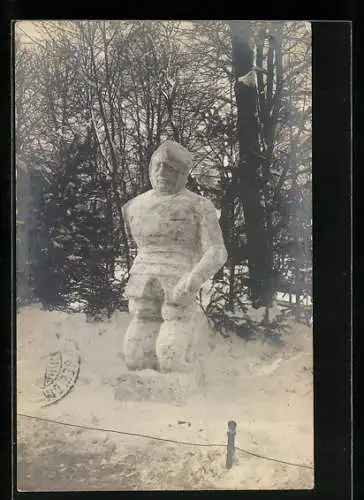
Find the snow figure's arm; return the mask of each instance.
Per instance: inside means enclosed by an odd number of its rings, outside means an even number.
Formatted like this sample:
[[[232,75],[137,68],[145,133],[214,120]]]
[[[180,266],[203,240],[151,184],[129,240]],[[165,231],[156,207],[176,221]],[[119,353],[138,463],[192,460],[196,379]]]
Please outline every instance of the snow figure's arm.
[[[191,274],[195,276],[197,281],[201,283],[198,289],[221,268],[225,263],[228,257],[223,238],[219,222],[217,217],[216,210],[212,202],[208,200],[205,200],[201,207],[200,232],[200,236],[202,252],[202,256],[200,260],[193,269]]]
[[[177,285],[174,291],[175,300],[181,299],[197,292],[205,282],[215,274],[225,263],[228,256],[215,208],[211,201],[204,199],[199,212],[200,239],[202,251],[202,257],[189,274],[183,277]]]

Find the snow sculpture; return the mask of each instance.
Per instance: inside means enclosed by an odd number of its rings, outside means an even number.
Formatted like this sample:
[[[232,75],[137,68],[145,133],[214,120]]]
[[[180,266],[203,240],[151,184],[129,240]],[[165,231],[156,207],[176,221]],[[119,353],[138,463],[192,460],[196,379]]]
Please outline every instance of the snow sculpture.
[[[192,155],[186,148],[173,141],[165,141],[152,155],[149,172],[152,189],[130,200],[123,208],[123,215],[127,234],[135,241],[138,251],[130,272],[130,277],[126,289],[126,294],[129,300],[129,310],[134,316],[127,330],[124,342],[124,357],[129,370],[157,369],[163,372],[183,370],[193,358],[193,342],[195,321],[197,309],[196,294],[203,284],[223,266],[227,258],[227,253],[214,206],[211,201],[186,189],[187,178],[192,167]]]

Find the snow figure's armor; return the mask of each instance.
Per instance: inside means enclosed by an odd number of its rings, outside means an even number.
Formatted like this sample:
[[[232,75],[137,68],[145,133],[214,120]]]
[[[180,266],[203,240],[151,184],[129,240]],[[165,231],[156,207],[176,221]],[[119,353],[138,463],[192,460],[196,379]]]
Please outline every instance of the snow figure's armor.
[[[149,368],[165,371],[178,371],[185,367],[191,352],[191,341],[195,325],[194,320],[197,311],[196,294],[203,284],[219,270],[226,261],[227,255],[214,205],[208,200],[186,189],[185,185],[192,166],[192,155],[186,148],[173,141],[165,141],[154,153],[151,159],[149,170],[152,189],[128,202],[123,208],[123,215],[127,233],[135,242],[138,252],[131,269],[126,294],[129,300],[129,310],[134,316],[127,330],[124,345],[124,358],[129,369],[139,370]]]

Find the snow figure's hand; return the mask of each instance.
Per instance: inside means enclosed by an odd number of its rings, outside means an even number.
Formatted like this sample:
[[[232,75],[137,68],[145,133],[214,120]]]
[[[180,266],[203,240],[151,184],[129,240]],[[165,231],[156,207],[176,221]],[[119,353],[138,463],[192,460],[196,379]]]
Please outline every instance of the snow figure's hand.
[[[183,303],[191,300],[197,292],[201,286],[201,280],[197,275],[192,273],[188,273],[179,280],[173,291],[172,298],[174,303],[178,304],[179,303]]]

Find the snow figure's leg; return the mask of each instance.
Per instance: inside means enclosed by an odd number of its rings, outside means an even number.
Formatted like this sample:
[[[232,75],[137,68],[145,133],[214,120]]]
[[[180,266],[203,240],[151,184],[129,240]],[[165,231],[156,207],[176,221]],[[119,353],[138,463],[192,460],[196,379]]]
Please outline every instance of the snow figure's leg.
[[[156,344],[156,351],[158,363],[160,371],[187,371],[189,365],[188,354],[195,335],[195,317],[197,308],[196,304],[190,304],[185,307],[178,306],[167,303],[162,306],[162,312],[163,322],[160,329]]]
[[[162,292],[161,288],[155,282],[149,281],[142,298],[129,297],[129,310],[134,316],[128,327],[125,337],[123,350],[125,361],[129,370],[157,369],[156,346],[156,341],[160,328],[162,320],[161,314]]]

